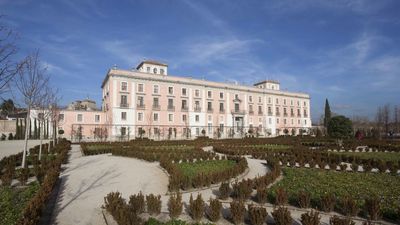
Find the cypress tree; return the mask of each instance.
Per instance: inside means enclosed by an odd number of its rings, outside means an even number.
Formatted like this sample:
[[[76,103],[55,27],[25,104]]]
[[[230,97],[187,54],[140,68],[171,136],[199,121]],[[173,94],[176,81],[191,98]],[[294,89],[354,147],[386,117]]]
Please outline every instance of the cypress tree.
[[[28,124],[30,125],[29,130],[29,139],[32,139],[32,123]],[[26,119],[25,121],[25,125],[27,123]]]
[[[324,123],[324,127],[327,127],[328,125],[328,123],[331,118],[331,112],[329,103],[327,98],[326,100],[325,105],[325,112]]]

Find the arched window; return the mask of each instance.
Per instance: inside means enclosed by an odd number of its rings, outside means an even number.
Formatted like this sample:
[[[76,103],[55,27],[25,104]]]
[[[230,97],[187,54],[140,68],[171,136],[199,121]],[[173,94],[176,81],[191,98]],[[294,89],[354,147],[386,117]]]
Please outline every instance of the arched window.
[[[157,68],[154,68],[153,71],[154,74],[157,74]]]

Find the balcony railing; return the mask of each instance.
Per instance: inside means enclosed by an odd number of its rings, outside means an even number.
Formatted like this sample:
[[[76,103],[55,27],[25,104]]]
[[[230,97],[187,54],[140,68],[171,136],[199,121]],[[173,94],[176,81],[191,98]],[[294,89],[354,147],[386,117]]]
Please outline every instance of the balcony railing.
[[[194,109],[195,112],[200,112],[201,111],[201,107],[199,106],[195,106]]]
[[[262,111],[258,111],[258,115],[263,115],[263,112]]]
[[[232,110],[231,113],[234,114],[240,114],[244,115],[246,113],[245,110],[234,109],[236,110]]]
[[[182,106],[181,109],[182,112],[187,112],[188,111],[188,107],[186,106]]]
[[[289,115],[286,113],[283,114],[285,118],[286,117]]]
[[[219,113],[225,113],[225,110],[223,109],[219,109]]]
[[[291,117],[294,117],[296,115],[293,113],[292,112]]]
[[[152,105],[152,109],[155,110],[160,110],[160,105]]]
[[[145,109],[145,105],[143,104],[137,104],[137,109],[145,110],[143,109]]]
[[[207,108],[207,112],[210,113],[214,112],[213,111],[213,108]]]
[[[272,116],[274,114],[272,112],[268,112],[268,116]]]
[[[175,111],[175,106],[171,105],[168,105],[167,109],[169,110],[167,111]]]
[[[129,106],[129,104],[127,103],[120,103],[120,108],[128,108]]]
[[[254,114],[254,111],[253,110],[249,110],[249,114],[252,115]]]

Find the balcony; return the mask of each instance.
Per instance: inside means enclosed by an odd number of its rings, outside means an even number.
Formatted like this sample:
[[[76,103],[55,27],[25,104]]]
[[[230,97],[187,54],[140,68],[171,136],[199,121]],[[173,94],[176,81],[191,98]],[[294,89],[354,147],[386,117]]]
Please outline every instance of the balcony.
[[[268,113],[268,116],[272,116],[273,114],[270,110]]]
[[[280,116],[280,112],[276,112],[276,116]]]
[[[152,105],[152,109],[155,110],[159,111],[160,109],[160,105]]]
[[[239,114],[243,115],[247,112],[244,110],[234,109],[236,110],[232,110],[231,113],[234,114]]]
[[[297,117],[301,117],[301,114],[297,114]]]
[[[199,106],[195,106],[194,109],[195,112],[201,112],[201,107]]]
[[[188,107],[186,106],[182,106],[181,111],[184,112],[188,112]]]
[[[129,104],[127,103],[120,103],[120,108],[128,108],[129,106]]]
[[[145,109],[145,105],[143,104],[137,104],[137,109],[144,110]]]
[[[306,113],[305,112],[304,117],[308,117],[308,114]]]
[[[169,110],[167,111],[175,111],[175,106],[171,105],[168,105],[167,109]]]
[[[258,115],[263,115],[263,112],[262,111],[258,111]]]
[[[289,115],[286,113],[284,113],[283,116],[286,117]]]
[[[253,110],[249,110],[249,114],[252,115],[254,114],[254,111]]]
[[[214,112],[213,111],[213,109],[211,108],[207,108],[207,112],[210,113]]]

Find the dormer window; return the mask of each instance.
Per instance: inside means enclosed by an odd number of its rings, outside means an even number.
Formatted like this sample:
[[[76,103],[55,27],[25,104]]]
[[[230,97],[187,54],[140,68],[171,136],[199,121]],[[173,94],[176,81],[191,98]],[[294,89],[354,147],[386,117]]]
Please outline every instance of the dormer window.
[[[164,75],[165,71],[164,73],[164,69],[160,69],[160,74],[163,75]]]
[[[150,67],[147,67],[147,72],[150,73]]]
[[[157,74],[157,68],[154,68],[153,71],[154,74]]]

